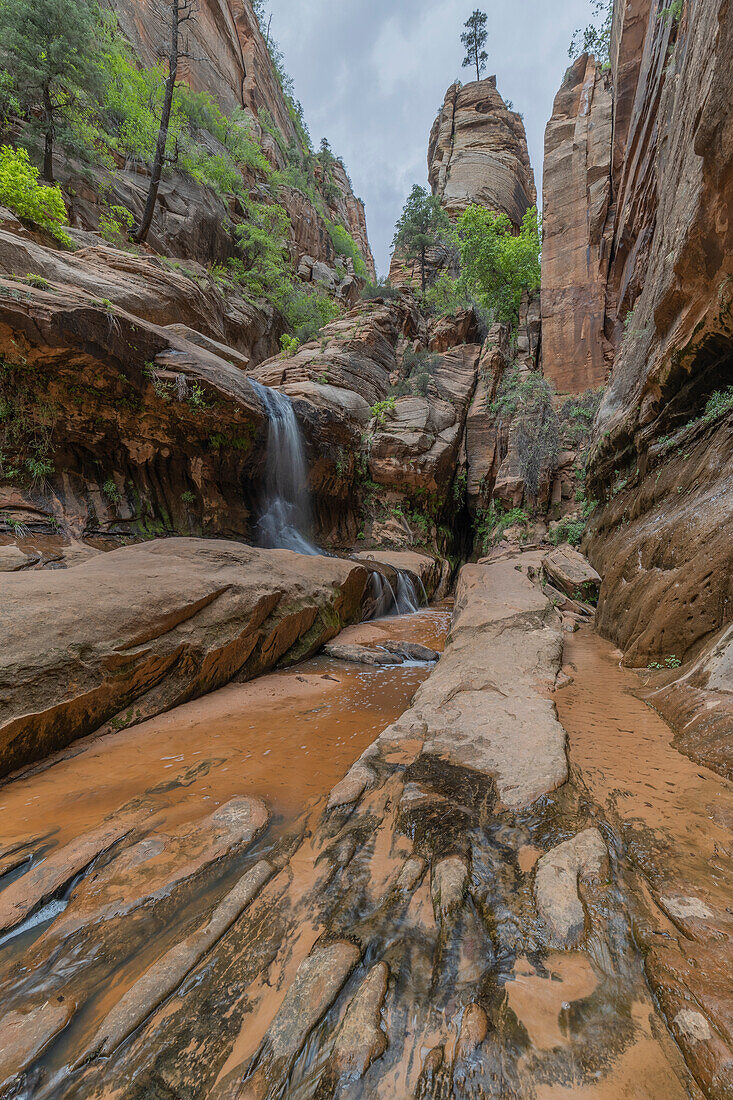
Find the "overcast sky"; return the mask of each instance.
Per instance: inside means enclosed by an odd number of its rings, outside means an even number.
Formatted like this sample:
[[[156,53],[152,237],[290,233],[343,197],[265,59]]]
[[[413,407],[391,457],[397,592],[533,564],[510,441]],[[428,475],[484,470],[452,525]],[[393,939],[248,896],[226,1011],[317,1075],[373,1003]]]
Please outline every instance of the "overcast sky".
[[[335,152],[344,159],[357,195],[364,199],[371,245],[380,274],[387,271],[395,222],[412,185],[427,181],[426,153],[430,129],[447,87],[456,79],[470,80],[470,70],[462,68],[461,31],[477,0],[267,0],[272,17],[272,34],[285,54],[286,67],[295,82],[296,96],[301,100],[315,146],[327,135]],[[590,0],[485,0],[481,7],[489,14],[488,75],[496,73],[498,90],[524,115],[532,163],[540,192],[544,129],[568,61],[567,50],[574,29],[589,22]]]

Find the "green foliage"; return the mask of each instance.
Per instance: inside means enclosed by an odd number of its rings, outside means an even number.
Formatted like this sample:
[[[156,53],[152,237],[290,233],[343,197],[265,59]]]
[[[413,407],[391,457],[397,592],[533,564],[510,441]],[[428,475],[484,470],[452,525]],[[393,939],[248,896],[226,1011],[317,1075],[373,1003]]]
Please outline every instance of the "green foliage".
[[[39,170],[31,164],[26,150],[20,147],[16,149],[4,144],[0,149],[0,203],[6,206],[19,216],[47,230],[63,244],[72,247],[72,241],[60,226],[69,223],[64,202],[59,186],[42,185],[39,181]]]
[[[681,20],[684,0],[673,0],[660,11],[658,17],[668,23],[677,23]]]
[[[477,516],[475,532],[484,553],[493,545],[501,541],[507,528],[517,525],[528,526],[530,521],[529,516],[522,508],[513,508],[506,511],[498,501],[491,501],[487,509],[480,510]]]
[[[51,284],[43,276],[31,273],[26,277],[25,281],[28,285],[38,289],[47,290],[51,290]]]
[[[371,412],[377,427],[381,427],[384,423],[387,417],[392,415],[395,410],[395,397],[391,396],[383,400],[375,403],[371,408]]]
[[[353,262],[355,273],[362,278],[367,278],[367,268],[362,255],[356,243],[346,229],[340,224],[328,222],[327,228],[336,253],[351,258]]]
[[[121,496],[118,488],[115,482],[111,477],[102,484],[102,493],[110,503],[115,505],[119,503],[121,499]]]
[[[400,296],[400,292],[391,284],[387,278],[379,278],[375,282],[367,281],[361,293],[362,300],[374,300],[378,299],[397,300]]]
[[[565,542],[577,547],[581,542],[586,526],[585,520],[572,519],[567,517],[560,521],[560,523],[549,532],[548,539],[552,545],[556,545]]]
[[[592,54],[605,70],[610,66],[610,44],[613,13],[613,0],[590,0],[592,11],[592,22],[583,30],[577,29],[574,34],[568,52],[569,59],[574,60],[584,53]]]
[[[90,104],[95,104],[106,79],[100,51],[90,48],[99,33],[102,18],[96,0],[0,0],[0,66],[12,82],[13,95],[32,129],[41,132],[45,137],[44,178],[52,183],[52,150],[57,135],[72,146],[80,131],[86,130]]]
[[[426,351],[415,351],[410,349],[403,355],[402,370],[402,377],[394,387],[394,393],[398,396],[410,394],[426,397],[435,373],[443,361],[439,354]]]
[[[0,358],[0,476],[13,479],[21,477],[24,469],[34,488],[54,471],[51,456],[51,442],[56,413],[54,406],[43,400],[43,387],[39,386],[32,367],[22,359],[15,362]]]
[[[437,278],[427,289],[422,297],[422,304],[427,311],[435,315],[444,316],[455,313],[463,309],[472,307],[473,303],[466,291],[464,284],[460,279],[445,273]]]
[[[520,471],[528,494],[533,501],[537,500],[543,473],[552,468],[558,458],[560,438],[558,417],[553,404],[553,392],[548,382],[536,374],[531,374],[522,385],[522,397],[520,406],[514,422],[514,433]]]
[[[514,236],[512,224],[506,215],[472,204],[463,213],[459,219],[457,228],[461,259],[461,279],[463,287],[497,321],[516,326],[523,293],[538,290],[540,283],[540,234],[536,208],[532,208],[524,215],[519,234]]]
[[[396,224],[393,245],[408,262],[419,262],[421,274],[421,288],[424,293],[426,289],[426,261],[428,251],[442,246],[446,249],[452,238],[452,228],[438,196],[429,194],[425,188],[415,185],[406,201],[401,215]]]
[[[114,204],[102,210],[99,217],[99,231],[102,237],[110,243],[116,244],[125,240],[134,225],[134,216],[125,206]]]
[[[476,8],[464,25],[466,29],[461,35],[461,43],[467,51],[461,66],[466,67],[476,66],[476,79],[480,81],[481,73],[485,70],[488,55],[483,48],[487,41],[488,33],[486,29],[487,15]]]
[[[710,423],[716,420],[733,409],[733,384],[724,390],[714,392],[709,399],[706,405],[702,418],[703,423]]]
[[[189,506],[193,505],[196,501],[196,497],[194,493],[190,490],[185,490],[181,495],[181,501],[184,505]]]
[[[287,334],[283,334],[280,338],[280,344],[282,349],[281,358],[290,358],[296,353],[300,346],[300,341],[296,338]]]

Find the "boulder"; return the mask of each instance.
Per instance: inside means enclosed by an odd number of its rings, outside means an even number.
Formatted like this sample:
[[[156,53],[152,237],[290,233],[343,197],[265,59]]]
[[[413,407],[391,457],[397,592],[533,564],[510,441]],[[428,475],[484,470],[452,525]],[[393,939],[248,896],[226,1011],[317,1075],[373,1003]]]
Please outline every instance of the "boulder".
[[[585,912],[578,890],[578,882],[599,882],[605,880],[609,870],[607,849],[600,832],[594,828],[589,828],[559,845],[541,857],[537,865],[535,880],[535,893],[538,910],[548,929],[552,946],[567,948],[575,946],[585,932]]]
[[[0,670],[0,775],[42,757],[99,728],[120,728],[225,684],[234,677],[249,678],[277,664],[313,654],[345,624],[358,619],[368,573],[356,563],[328,557],[306,557],[286,551],[264,550],[218,540],[170,539],[130,546],[94,557],[72,569],[11,574],[4,586],[5,643]]]
[[[546,555],[542,562],[545,573],[566,595],[576,600],[581,599],[597,598],[602,580],[600,576],[581,553],[568,546],[560,546]]]

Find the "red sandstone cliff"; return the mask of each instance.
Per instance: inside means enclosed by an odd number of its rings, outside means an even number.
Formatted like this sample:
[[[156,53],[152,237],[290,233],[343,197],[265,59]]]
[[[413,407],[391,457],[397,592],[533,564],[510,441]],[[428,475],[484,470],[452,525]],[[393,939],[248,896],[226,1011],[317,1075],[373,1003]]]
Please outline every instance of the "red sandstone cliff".
[[[610,242],[608,219],[611,191],[612,98],[610,81],[593,58],[583,54],[568,70],[554,103],[553,114],[546,129],[543,186],[544,201],[541,298],[543,365],[545,375],[560,393],[579,393],[606,383],[612,352],[604,334]]]

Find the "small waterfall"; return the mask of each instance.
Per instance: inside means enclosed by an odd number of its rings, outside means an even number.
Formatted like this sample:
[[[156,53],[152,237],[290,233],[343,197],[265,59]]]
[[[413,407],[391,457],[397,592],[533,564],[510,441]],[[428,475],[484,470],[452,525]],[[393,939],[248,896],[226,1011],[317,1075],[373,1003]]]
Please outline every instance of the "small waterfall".
[[[276,390],[249,379],[255,391],[260,398],[268,414],[269,424],[266,458],[266,486],[261,514],[256,526],[259,544],[266,548],[282,548],[309,555],[317,555],[322,552],[306,537],[311,528],[310,500],[307,485],[307,471],[301,435],[291,400],[285,395]]]
[[[396,609],[398,614],[406,614],[413,613],[419,610],[420,605],[416,587],[410,575],[403,571],[398,570],[397,575],[397,592]]]
[[[396,593],[387,577],[374,570],[370,575],[368,586],[368,596],[373,603],[369,618],[374,619],[393,615],[410,614],[419,610],[421,605],[428,606],[427,595],[420,579],[416,578],[423,597],[422,605],[418,593],[418,588],[410,574],[403,570],[396,570]]]

